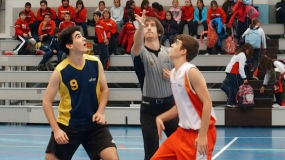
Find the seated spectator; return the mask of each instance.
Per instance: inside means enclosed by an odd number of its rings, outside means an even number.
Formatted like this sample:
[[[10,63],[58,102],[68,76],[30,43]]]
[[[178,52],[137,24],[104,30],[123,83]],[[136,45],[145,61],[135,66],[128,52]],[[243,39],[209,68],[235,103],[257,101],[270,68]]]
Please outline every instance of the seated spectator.
[[[165,18],[165,13],[162,5],[156,2],[155,2],[153,3],[152,4],[152,5],[154,16],[155,17],[161,21],[163,21]]]
[[[148,16],[153,17],[154,16],[153,11],[151,7],[149,7],[149,1],[147,0],[143,0],[141,4],[140,13],[141,15],[144,9],[145,10],[146,10],[145,16]]]
[[[104,1],[100,1],[99,3],[99,7],[93,12],[99,11],[101,14],[101,15],[100,19],[104,18],[101,16],[103,16],[103,12],[107,10],[108,10],[105,6],[105,2]]]
[[[28,1],[25,5],[25,9],[23,10],[26,14],[26,18],[25,20],[29,25],[31,32],[31,33],[33,37],[37,37],[37,27],[35,22],[36,18],[35,20],[35,15],[33,11],[31,9],[31,3],[29,2]]]
[[[71,17],[69,13],[65,13],[64,20],[65,21],[60,22],[59,26],[60,30],[63,30],[70,26],[75,26],[75,24],[72,20],[71,22]]]
[[[27,46],[28,41],[29,42],[34,45],[36,42],[34,38],[33,39],[30,31],[29,24],[25,21],[26,17],[26,13],[22,11],[19,14],[19,18],[16,20],[15,25],[15,36],[18,37],[16,38],[22,42],[18,45],[16,47],[13,51],[12,54],[17,55],[25,54],[25,50]]]
[[[197,34],[198,26],[199,25],[203,25],[204,29],[204,31],[207,31],[208,29],[208,25],[206,20],[207,18],[207,14],[208,10],[204,5],[203,0],[198,0],[197,3],[197,8],[195,8],[194,15],[193,30],[192,29],[193,34],[193,38],[194,37],[199,35]],[[206,34],[205,37],[203,38],[206,38]],[[199,37],[195,37],[197,38]]]
[[[161,44],[164,45],[165,42],[168,38],[170,45],[174,43],[174,39],[176,35],[179,31],[179,27],[177,23],[174,19],[171,12],[169,11],[167,11],[165,15],[165,19],[162,23],[162,24],[164,28],[164,35],[162,37],[161,42],[162,40]]]
[[[226,74],[226,78],[228,78],[230,83],[228,85],[229,88],[228,93],[225,93],[229,96],[228,97],[227,107],[236,107],[236,96],[240,85],[248,83],[248,81],[245,72],[245,65],[248,58],[249,60],[253,53],[253,48],[251,44],[247,43],[238,50],[236,52],[231,59],[225,70]]]
[[[103,17],[102,21],[107,25],[108,29],[107,33],[108,32],[110,34],[109,45],[108,45],[109,47],[108,52],[109,50],[109,54],[113,54],[116,50],[117,46],[117,42],[118,36],[117,29],[115,21],[113,21],[110,17],[110,12],[108,11],[104,11],[103,13]]]
[[[97,11],[94,14],[94,21],[96,22],[95,29],[94,43],[97,44],[98,44],[98,49],[100,60],[103,66],[104,70],[106,70],[109,68],[109,64],[110,62],[108,48],[110,36],[110,32],[108,32],[108,27],[101,19],[100,21],[100,17],[102,17],[101,12]]]
[[[187,23],[188,27],[189,35],[193,35],[193,26],[194,10],[194,6],[193,8],[191,0],[185,0],[185,6],[181,7],[182,15],[181,20],[179,24],[179,34],[182,34],[183,32],[184,27]]]
[[[51,18],[49,14],[46,14],[44,17],[44,21],[41,22],[38,30],[39,40],[41,42],[48,42],[46,41],[50,42],[51,38],[53,38],[54,32],[55,27],[56,29],[56,25],[55,23]]]
[[[217,3],[217,1],[211,1],[210,7],[211,6],[208,10],[207,15],[207,23],[209,24],[211,20],[219,17],[222,19],[222,23],[225,24],[226,20],[226,15],[222,8],[219,7]]]
[[[47,7],[48,4],[46,0],[41,0],[40,2],[40,6],[42,6],[38,9],[37,13],[36,20],[35,24],[36,22],[37,30],[38,30],[40,23],[44,20],[44,16],[47,14],[49,14],[51,19],[51,20],[55,21],[57,18],[57,16],[55,10],[49,7]]]
[[[69,0],[62,0],[62,5],[58,7],[58,19],[54,22],[56,22],[56,26],[59,26],[60,22],[62,22],[64,20],[65,14],[65,13],[69,13],[70,15],[74,15],[74,10],[72,6],[70,5],[69,4]]]
[[[173,0],[172,3],[172,7],[168,10],[172,12],[173,17],[176,22],[177,20],[178,25],[179,24],[181,20],[182,12],[179,6],[179,1],[177,0]]]
[[[121,6],[121,4],[120,0],[114,0],[114,5],[110,10],[111,15],[111,19],[117,24],[117,30],[119,31],[121,30],[121,26],[124,24],[123,20],[124,12],[124,7]]]
[[[61,30],[59,28],[55,28],[54,31],[54,37],[53,37],[49,46],[49,50],[43,55],[43,59],[41,61],[38,66],[38,70],[40,71],[45,69],[42,68],[45,68],[45,65],[48,60],[54,56],[52,55],[57,55],[58,59],[58,64],[60,63],[62,59],[62,55],[63,53],[58,44],[58,35],[60,34]]]
[[[85,39],[86,38],[88,37],[87,26],[87,11],[82,0],[77,0],[76,4],[76,8],[74,10],[74,18],[73,18],[76,25],[81,26],[83,30],[84,34]]]
[[[136,14],[140,16],[141,16],[140,9],[141,8],[136,7],[136,4],[134,0],[129,0],[126,2],[126,6],[124,10],[124,14],[123,18],[125,23],[129,22],[128,16],[127,13],[128,10],[131,9],[135,12],[133,13]]]

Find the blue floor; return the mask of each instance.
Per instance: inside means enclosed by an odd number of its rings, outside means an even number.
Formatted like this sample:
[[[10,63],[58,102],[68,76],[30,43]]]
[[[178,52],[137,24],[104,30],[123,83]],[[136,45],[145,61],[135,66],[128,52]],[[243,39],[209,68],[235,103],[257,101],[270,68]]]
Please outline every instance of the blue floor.
[[[217,141],[213,155],[216,160],[285,160],[285,128],[230,128],[218,127],[218,136]],[[50,135],[51,130],[49,126],[32,125],[22,126],[0,125],[0,160],[44,160],[44,154]],[[140,127],[110,127],[111,132],[117,145],[119,156],[121,160],[143,160],[143,146]],[[88,160],[87,155],[82,147],[80,147],[75,154],[73,158],[75,160]]]

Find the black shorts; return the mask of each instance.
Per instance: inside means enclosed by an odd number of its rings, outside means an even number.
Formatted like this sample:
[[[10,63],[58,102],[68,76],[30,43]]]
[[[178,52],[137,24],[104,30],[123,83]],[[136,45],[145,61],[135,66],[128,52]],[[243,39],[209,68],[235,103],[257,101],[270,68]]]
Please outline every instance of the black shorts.
[[[109,147],[116,147],[107,125],[97,125],[87,128],[80,129],[76,128],[71,128],[62,124],[58,123],[59,127],[66,133],[69,139],[69,143],[67,144],[57,144],[54,137],[54,133],[52,131],[51,133],[51,137],[48,145],[46,151],[46,153],[51,153],[55,155],[58,159],[67,160],[71,160],[73,155],[81,143],[91,160],[92,159],[99,159],[99,153],[103,150]]]

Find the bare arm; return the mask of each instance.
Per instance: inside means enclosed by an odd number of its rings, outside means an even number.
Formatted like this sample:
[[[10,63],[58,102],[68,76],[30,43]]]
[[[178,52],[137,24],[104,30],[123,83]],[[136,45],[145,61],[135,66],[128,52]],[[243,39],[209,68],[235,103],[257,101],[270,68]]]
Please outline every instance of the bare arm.
[[[190,82],[197,95],[203,104],[202,115],[202,119],[201,126],[199,134],[199,136],[207,136],[207,134],[209,126],[211,113],[212,105],[212,101],[209,94],[206,84],[201,74],[198,69],[194,68],[191,68],[188,72]]]
[[[172,108],[167,111],[163,113],[158,116],[163,122],[165,122],[172,119],[176,118],[178,116],[178,112],[177,107],[175,104]]]
[[[105,107],[107,103],[109,94],[109,91],[107,83],[105,74],[103,68],[102,64],[99,60],[98,62],[99,63],[100,77],[100,81],[99,79],[100,87],[100,95],[99,106],[97,112],[98,113],[104,114]]]
[[[137,20],[139,23],[140,24],[138,29],[136,31],[134,35],[134,43],[131,49],[131,53],[135,56],[138,56],[141,52],[144,45],[144,35],[143,31],[144,31],[145,13],[147,11],[143,10],[143,14],[142,17],[140,17],[137,15],[135,15]]]
[[[45,93],[43,100],[43,108],[46,116],[48,120],[53,131],[60,129],[55,118],[54,113],[52,106],[52,103],[59,89],[60,80],[60,76],[57,70],[55,70],[51,76],[50,80]]]

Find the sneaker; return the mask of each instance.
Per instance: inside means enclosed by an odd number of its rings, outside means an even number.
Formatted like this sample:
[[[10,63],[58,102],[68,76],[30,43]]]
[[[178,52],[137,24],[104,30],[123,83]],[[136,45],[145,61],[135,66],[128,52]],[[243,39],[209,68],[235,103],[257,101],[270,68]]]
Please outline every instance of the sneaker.
[[[13,50],[15,51],[12,51],[13,56],[14,55],[18,55],[18,51],[17,50]]]
[[[37,71],[47,71],[46,66],[43,64],[39,64],[37,68]]]
[[[195,35],[191,36],[195,39],[197,39],[197,36]]]
[[[205,37],[202,39],[207,40],[207,37]]]
[[[284,34],[282,38],[285,38],[285,34]]]
[[[259,78],[255,76],[251,77],[255,80],[259,80]]]
[[[36,40],[33,38],[31,38],[27,40],[33,45],[37,44],[36,43]]]
[[[279,108],[280,106],[280,105],[276,103],[277,104],[273,104],[272,107],[275,108]]]
[[[221,55],[221,53],[217,53],[217,55]]]
[[[209,55],[209,53],[204,54],[207,55]]]
[[[225,107],[232,108],[236,108],[236,106],[234,105],[228,105]]]

